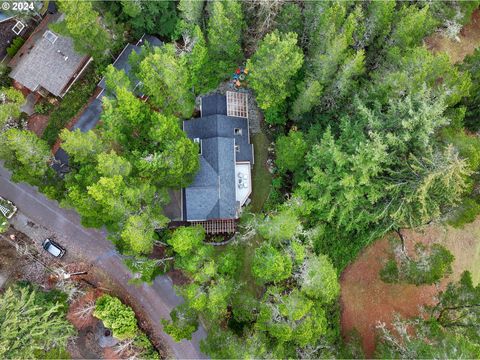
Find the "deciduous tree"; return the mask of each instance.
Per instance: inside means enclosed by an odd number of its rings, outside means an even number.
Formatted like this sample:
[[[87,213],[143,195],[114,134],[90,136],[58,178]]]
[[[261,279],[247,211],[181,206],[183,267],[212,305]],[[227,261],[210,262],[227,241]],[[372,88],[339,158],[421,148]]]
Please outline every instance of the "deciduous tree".
[[[169,115],[171,114],[178,115],[184,118],[188,118],[192,115],[194,107],[194,95],[190,86],[190,80],[186,63],[185,58],[181,56],[176,56],[174,45],[168,44],[160,48],[155,48],[154,51],[143,59],[139,67],[138,78],[142,81],[144,89],[154,104],[159,107],[162,112]]]
[[[210,14],[207,28],[208,48],[211,60],[215,65],[215,69],[211,70],[219,80],[224,78],[229,73],[233,70],[235,66],[242,62],[243,58],[242,47],[242,34],[245,26],[241,3],[236,0],[228,0],[224,1],[218,1],[212,2],[209,10]]]
[[[128,22],[134,31],[137,37],[139,37],[146,33],[154,35],[158,35],[166,37],[170,37],[173,33],[178,19],[174,2],[166,1],[153,1],[135,0],[137,1],[121,0],[123,13],[129,17]]]
[[[92,8],[92,2],[76,0],[59,1],[59,10],[66,16],[62,22],[50,25],[53,30],[72,38],[76,50],[81,53],[93,56],[95,58],[102,59],[105,55],[109,47],[110,40],[110,36],[107,31],[103,26],[98,13]]]
[[[52,157],[50,150],[45,141],[39,138],[32,132],[25,130],[21,130],[12,128],[0,134],[0,158],[5,161],[5,166],[12,171],[12,179],[19,182],[23,181],[35,185],[41,184],[43,178],[50,169],[49,167]]]
[[[20,116],[21,112],[21,107],[25,100],[23,94],[19,91],[13,88],[5,88],[0,88],[0,132],[2,131],[5,125],[13,120],[15,120]]]

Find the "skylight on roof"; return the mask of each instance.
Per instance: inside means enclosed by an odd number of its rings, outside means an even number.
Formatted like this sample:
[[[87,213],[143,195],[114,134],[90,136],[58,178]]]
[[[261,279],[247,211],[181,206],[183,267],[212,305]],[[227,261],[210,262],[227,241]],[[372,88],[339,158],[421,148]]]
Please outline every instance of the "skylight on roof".
[[[25,27],[25,23],[24,25],[21,21],[17,20],[16,24],[13,26],[12,30],[16,35],[20,35],[20,34],[23,30]]]
[[[47,40],[53,44],[55,43],[55,42],[58,38],[58,36],[54,34],[54,33],[49,30],[48,30],[44,33],[43,37],[47,39]]]
[[[245,93],[227,91],[226,93],[227,105],[227,116],[232,116],[237,117],[248,118],[248,95]]]

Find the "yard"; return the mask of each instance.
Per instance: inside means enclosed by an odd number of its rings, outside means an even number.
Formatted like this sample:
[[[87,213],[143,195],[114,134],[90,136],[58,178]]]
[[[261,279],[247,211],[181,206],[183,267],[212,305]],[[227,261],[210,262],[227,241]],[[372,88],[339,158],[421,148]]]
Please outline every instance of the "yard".
[[[391,247],[388,240],[389,235],[366,248],[360,255],[357,260],[346,268],[341,277],[341,298],[342,310],[341,323],[343,336],[348,336],[352,330],[358,330],[362,339],[362,344],[367,357],[372,357],[375,347],[375,326],[380,322],[390,323],[396,313],[409,317],[419,315],[420,306],[431,303],[433,296],[450,281],[458,279],[463,271],[469,270],[472,274],[475,283],[480,282],[480,218],[461,229],[440,225],[433,225],[417,231],[404,231],[407,246],[411,247],[416,243],[440,243],[449,249],[455,257],[453,265],[453,274],[438,286],[419,286],[403,284],[387,284],[380,279],[379,272],[388,259],[391,252]]]
[[[254,146],[255,162],[252,176],[253,190],[251,197],[252,201],[250,205],[250,210],[254,213],[261,213],[264,204],[268,198],[271,188],[272,180],[272,176],[268,170],[267,165],[269,141],[266,135],[262,132],[251,135],[251,140]],[[243,268],[239,276],[239,282],[244,282],[249,290],[255,293],[260,289],[255,283],[251,270],[255,250],[261,241],[261,237],[257,235],[247,243],[243,245]]]

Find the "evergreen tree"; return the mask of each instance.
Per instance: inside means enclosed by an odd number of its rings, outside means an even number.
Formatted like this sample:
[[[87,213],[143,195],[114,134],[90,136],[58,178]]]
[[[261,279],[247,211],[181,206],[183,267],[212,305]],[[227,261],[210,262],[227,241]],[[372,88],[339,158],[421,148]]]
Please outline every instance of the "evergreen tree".
[[[207,27],[208,49],[210,58],[215,67],[209,70],[215,75],[209,75],[220,80],[227,76],[243,60],[242,43],[242,34],[245,26],[241,3],[236,0],[221,0],[212,2],[209,11],[210,14]]]
[[[54,349],[66,349],[68,338],[74,335],[74,327],[67,321],[65,305],[59,302],[45,301],[45,296],[28,286],[11,286],[0,297],[0,357],[11,359],[29,359],[45,356],[47,351]]]
[[[251,59],[246,63],[251,73],[249,76],[250,85],[256,91],[256,99],[259,107],[265,111],[280,108],[287,98],[292,92],[292,79],[301,67],[303,63],[303,55],[300,49],[297,45],[297,35],[293,33],[282,34],[277,31],[274,31],[266,36],[260,43],[257,50]],[[275,123],[277,119],[266,117],[267,122]]]
[[[180,15],[186,22],[197,25],[202,26],[202,21],[204,6],[204,0],[180,0],[178,4],[178,10],[180,11]]]

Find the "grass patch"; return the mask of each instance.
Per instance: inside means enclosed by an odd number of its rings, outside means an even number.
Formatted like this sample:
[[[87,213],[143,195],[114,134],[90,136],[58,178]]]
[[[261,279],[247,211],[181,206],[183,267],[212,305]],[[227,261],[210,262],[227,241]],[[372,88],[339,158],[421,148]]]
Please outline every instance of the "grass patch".
[[[60,132],[80,110],[85,105],[92,94],[101,76],[96,71],[92,65],[86,72],[82,78],[76,82],[65,96],[58,107],[52,111],[49,122],[43,134],[42,138],[51,146],[56,142]]]
[[[269,141],[266,135],[262,133],[257,133],[252,136],[251,140],[253,144],[254,148],[255,161],[253,169],[253,177],[252,181],[253,185],[251,208],[251,212],[257,213],[261,211],[270,193],[272,185],[272,176],[266,166],[268,155],[268,151]]]
[[[251,197],[252,201],[250,205],[250,211],[254,213],[260,213],[269,196],[272,186],[272,176],[268,170],[266,164],[268,156],[268,151],[269,141],[267,137],[264,133],[252,134],[251,140],[253,144],[254,148],[255,161],[252,176],[252,184],[253,188]],[[238,276],[239,283],[245,283],[246,289],[255,295],[259,295],[262,291],[262,287],[256,284],[251,270],[255,249],[259,246],[262,241],[261,236],[257,235],[247,243],[243,245],[240,256],[243,258],[243,266]]]

